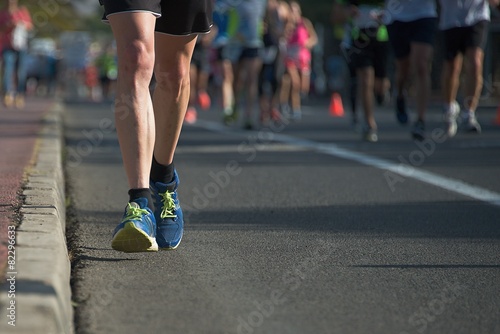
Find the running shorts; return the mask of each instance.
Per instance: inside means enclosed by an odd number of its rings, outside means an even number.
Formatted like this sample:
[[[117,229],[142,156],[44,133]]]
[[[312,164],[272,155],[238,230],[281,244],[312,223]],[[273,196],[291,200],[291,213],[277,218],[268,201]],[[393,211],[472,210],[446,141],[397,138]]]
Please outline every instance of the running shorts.
[[[352,62],[352,67],[359,69],[373,66],[375,78],[383,78],[387,77],[387,67],[389,51],[389,43],[386,41],[380,41],[376,38],[376,34],[365,33],[363,30],[363,37],[353,41],[353,44],[350,50],[350,59],[347,60]]]
[[[405,22],[399,21],[395,21],[387,26],[389,36],[389,40],[392,46],[396,58],[400,59],[408,57],[410,53],[411,43],[417,42],[418,43],[424,43],[433,46],[435,35],[437,28],[437,18],[423,18],[413,21]]]
[[[466,49],[478,47],[484,50],[487,39],[489,21],[481,21],[471,26],[451,28],[443,31],[445,48],[445,60],[453,60],[459,53],[465,54]]]
[[[205,33],[209,32],[212,25],[212,12],[213,0],[99,0],[104,9],[103,21],[107,22],[110,15],[126,12],[148,12],[157,17],[155,31],[161,33],[173,35],[186,35],[198,33]]]

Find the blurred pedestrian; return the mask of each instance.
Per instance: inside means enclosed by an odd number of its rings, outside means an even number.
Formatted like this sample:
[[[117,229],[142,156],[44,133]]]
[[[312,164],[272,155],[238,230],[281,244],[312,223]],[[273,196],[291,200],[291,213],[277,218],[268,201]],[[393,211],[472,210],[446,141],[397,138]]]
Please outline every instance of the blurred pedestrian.
[[[481,133],[481,127],[476,118],[476,110],[483,85],[483,68],[484,50],[487,38],[490,15],[489,5],[498,6],[500,0],[472,0],[464,2],[460,2],[449,0],[440,0],[441,7],[439,28],[443,30],[445,51],[445,59],[442,74],[442,89],[444,104],[445,119],[448,137],[453,137],[457,131],[457,118],[460,113],[460,106],[456,100],[457,94],[460,84],[459,79],[464,60],[466,77],[464,81],[464,91],[465,95],[463,117],[464,129],[469,132]]]
[[[223,113],[223,120],[224,124],[228,125],[235,121],[237,116],[234,110],[234,74],[232,62],[228,50],[228,44],[230,39],[236,31],[237,19],[237,15],[236,10],[229,0],[215,0],[215,4],[213,16],[215,35],[212,44],[215,54],[216,71],[218,72],[220,79],[220,94]]]
[[[282,86],[280,101],[282,105],[286,104],[290,101],[291,111],[291,118],[297,120],[301,119],[302,114],[301,109],[301,97],[309,95],[311,68],[311,49],[317,44],[318,40],[316,32],[310,20],[303,16],[301,8],[299,3],[295,1],[290,1],[291,19],[289,22],[286,58],[285,57],[286,71],[290,80],[290,86],[285,85],[286,80]]]
[[[192,55],[190,70],[190,96],[185,121],[189,123],[194,123],[197,118],[197,111],[196,107],[198,106],[203,110],[208,110],[211,105],[211,99],[207,91],[208,89],[208,84],[211,71],[210,64],[210,49],[212,41],[216,33],[217,28],[212,28],[210,33],[199,36]]]
[[[23,108],[25,103],[24,99],[26,91],[27,71],[27,56],[29,31],[33,29],[33,25],[30,13],[26,7],[19,5],[17,0],[7,0],[6,4],[0,11],[0,41],[3,69],[3,76],[2,80],[3,88],[3,103],[8,107],[15,106],[19,108]]]
[[[363,139],[370,142],[378,142],[378,136],[377,126],[374,115],[374,96],[385,96],[388,88],[385,83],[387,80],[387,60],[389,48],[386,26],[381,23],[384,3],[383,0],[378,1],[362,0],[350,0],[351,5],[352,27],[351,31],[352,37],[352,44],[347,55],[356,70],[358,88],[364,112],[365,124],[363,128]]]
[[[173,1],[157,0],[118,1],[112,0],[100,0],[104,7],[104,20],[110,23],[116,42],[118,61],[118,74],[115,104],[115,123],[129,188],[129,200],[122,219],[113,233],[112,249],[129,252],[155,251],[159,249],[175,249],[179,244],[183,235],[184,221],[177,193],[179,178],[174,165],[174,155],[180,134],[188,103],[190,92],[189,74],[191,58],[198,34],[209,32],[212,24],[212,0]],[[154,71],[156,86],[151,97],[149,87]]]
[[[263,46],[262,33],[261,29],[263,22],[266,6],[266,0],[243,0],[236,5],[236,10],[238,14],[239,22],[237,33],[232,40],[234,48],[238,50],[237,57],[233,59],[235,87],[235,109],[242,105],[243,109],[243,128],[249,130],[254,128],[254,112],[258,105],[258,83],[259,75],[262,65],[262,60],[260,56],[260,51]]]
[[[351,123],[354,130],[358,129],[359,120],[357,113],[357,92],[358,88],[357,81],[356,68],[354,62],[352,61],[353,47],[353,40],[352,36],[353,28],[353,20],[350,14],[350,4],[349,0],[334,0],[331,12],[331,20],[336,36],[337,41],[340,40],[340,50],[348,68],[349,74],[349,88],[348,90],[351,113]]]
[[[285,28],[288,17],[288,12],[283,10],[284,8],[278,0],[269,0],[264,18],[263,31],[264,29],[263,40],[264,45],[261,51],[261,57],[263,63],[259,77],[259,93],[260,115],[260,124],[267,127],[271,121],[281,121],[281,116],[278,108],[279,104],[278,88],[280,84],[280,80],[284,73],[284,67],[282,63],[283,55],[280,49],[280,44],[284,40],[285,34]]]
[[[113,92],[117,77],[118,74],[117,67],[116,50],[115,45],[111,44],[106,47],[96,59],[95,64],[98,70],[99,76],[99,82],[101,87],[102,95],[102,100],[107,101],[114,96]]]
[[[386,10],[384,14],[385,21],[388,25],[389,40],[396,58],[396,77],[395,81],[396,91],[396,118],[402,124],[408,123],[407,92],[412,72],[415,72],[416,99],[417,119],[412,126],[411,134],[414,139],[422,141],[425,137],[425,117],[430,97],[431,75],[431,65],[433,54],[433,46],[437,23],[437,12],[435,0],[422,0],[418,1],[412,0],[386,0]]]
[[[94,102],[98,100],[97,90],[99,82],[99,71],[97,67],[92,62],[85,67],[84,72],[84,81],[87,93],[87,97],[90,101],[94,101]]]

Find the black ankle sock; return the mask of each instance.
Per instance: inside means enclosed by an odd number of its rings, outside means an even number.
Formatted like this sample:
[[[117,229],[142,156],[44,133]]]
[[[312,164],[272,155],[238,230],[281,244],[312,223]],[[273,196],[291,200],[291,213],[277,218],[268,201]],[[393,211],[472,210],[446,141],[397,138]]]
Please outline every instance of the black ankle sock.
[[[171,164],[167,165],[163,165],[157,162],[154,156],[153,155],[153,159],[152,163],[150,176],[152,181],[154,182],[169,183],[173,180],[174,176],[174,163],[172,162]]]
[[[148,202],[148,206],[154,213],[154,205],[150,189],[148,188],[140,188],[136,189],[131,189],[128,191],[129,197],[129,202],[131,202],[139,198],[146,198]]]

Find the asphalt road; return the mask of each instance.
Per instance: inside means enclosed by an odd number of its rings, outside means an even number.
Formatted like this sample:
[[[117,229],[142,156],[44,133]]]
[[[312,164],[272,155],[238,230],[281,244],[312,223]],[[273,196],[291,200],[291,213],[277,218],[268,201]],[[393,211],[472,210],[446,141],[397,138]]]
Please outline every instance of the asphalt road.
[[[198,123],[184,127],[176,157],[176,164],[181,180],[179,194],[186,216],[185,236],[178,250],[154,253],[127,254],[113,251],[110,245],[112,231],[118,223],[127,200],[127,185],[112,121],[113,115],[110,105],[68,105],[65,122],[67,145],[66,167],[75,237],[72,243],[78,261],[74,281],[78,333],[315,333],[369,334],[458,333],[500,333],[500,127],[492,124],[495,108],[482,108],[479,113],[484,132],[479,136],[460,133],[450,141],[442,137],[439,109],[431,109],[427,126],[430,139],[419,145],[410,139],[409,128],[397,125],[391,109],[377,110],[381,141],[374,144],[361,141],[360,135],[350,128],[349,117],[331,118],[326,107],[317,102],[305,107],[302,122],[250,131],[220,125],[220,114],[214,111],[200,113]]]

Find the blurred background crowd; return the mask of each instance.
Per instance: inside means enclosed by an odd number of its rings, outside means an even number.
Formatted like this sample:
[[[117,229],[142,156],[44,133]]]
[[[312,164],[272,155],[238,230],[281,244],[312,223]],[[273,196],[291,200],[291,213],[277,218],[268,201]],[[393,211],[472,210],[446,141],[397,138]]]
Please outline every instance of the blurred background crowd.
[[[193,57],[197,74],[195,91],[191,105],[191,117],[195,118],[196,109],[205,108],[210,105],[210,99],[217,100],[226,122],[231,122],[238,94],[236,90],[232,101],[224,103],[224,83],[227,76],[227,67],[222,60],[232,62],[233,81],[238,80],[238,69],[234,63],[244,59],[258,59],[244,64],[247,80],[258,82],[256,95],[261,96],[267,90],[277,91],[270,100],[260,100],[260,107],[270,111],[260,116],[262,121],[276,116],[271,106],[275,105],[280,113],[286,113],[291,117],[300,118],[300,101],[311,96],[328,97],[335,91],[347,97],[351,78],[342,48],[345,24],[335,20],[334,5],[339,1],[325,0],[291,1],[266,0],[214,1],[214,32],[199,39],[205,51]],[[56,96],[71,100],[107,101],[113,99],[113,88],[117,75],[115,48],[109,27],[101,22],[102,10],[97,0],[60,1],[56,0],[31,1],[15,0],[3,0],[0,6],[0,36],[3,107],[12,108],[22,108],[25,98],[32,96]],[[499,96],[500,66],[500,15],[498,8],[492,8],[491,17],[484,59],[484,96]],[[443,46],[436,41],[431,75],[433,92],[439,92]],[[250,41],[251,37],[245,36],[245,24],[252,22],[243,15],[257,15],[259,22],[254,22],[261,27],[258,41]],[[309,50],[311,54],[298,57],[295,70],[290,69],[290,53],[294,52],[294,41]],[[278,85],[265,77],[271,63],[268,59],[281,60],[273,65],[283,65],[283,69],[272,67],[273,76],[278,75]],[[249,53],[233,59],[238,41],[246,49],[258,48],[256,55]],[[394,65],[389,54],[388,79],[394,81]],[[260,73],[261,78],[251,78],[253,69]],[[221,44],[233,44],[221,54]],[[289,48],[283,52],[285,58],[276,58],[284,48]],[[255,12],[256,8],[262,8],[261,12]],[[245,126],[252,127],[250,121]],[[275,45],[277,49],[269,47]]]

